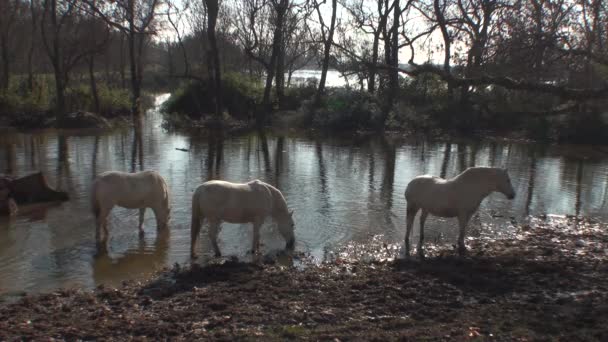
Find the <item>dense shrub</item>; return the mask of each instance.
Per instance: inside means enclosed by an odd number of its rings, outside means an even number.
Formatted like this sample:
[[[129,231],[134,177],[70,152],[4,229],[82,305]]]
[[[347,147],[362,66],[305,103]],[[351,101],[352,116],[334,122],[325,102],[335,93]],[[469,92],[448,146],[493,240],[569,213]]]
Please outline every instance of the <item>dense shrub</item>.
[[[8,90],[0,93],[0,115],[6,119],[9,124],[20,127],[44,127],[54,118],[55,96],[55,91],[52,78],[47,75],[38,75],[35,80],[33,90],[29,89],[26,78],[14,78]],[[120,89],[112,89],[100,83],[98,90],[100,102],[100,114],[107,117],[113,117],[130,113],[130,96],[128,90]],[[94,101],[88,85],[76,85],[66,90],[66,112],[83,111],[94,112]]]
[[[100,107],[99,114],[106,117],[115,117],[128,114],[130,113],[130,94],[128,90],[122,89],[111,89],[102,85],[98,87],[98,92]],[[88,86],[80,86],[69,88],[66,92],[66,110],[69,112],[78,111],[80,110],[94,112],[94,101],[93,96]]]
[[[238,118],[246,118],[251,116],[257,105],[261,103],[263,92],[261,85],[245,76],[241,75],[227,74],[223,80],[222,87],[222,97],[224,108],[232,116]],[[193,81],[185,84],[173,93],[168,101],[164,105],[164,111],[167,113],[175,113],[186,114],[192,118],[196,118],[214,113],[215,109],[213,103],[213,94],[209,83],[206,79],[205,81]]]
[[[355,91],[344,89],[328,89],[327,93],[319,107],[315,110],[312,109],[312,100],[304,102],[302,109],[306,112],[312,113],[312,124],[317,127],[341,130],[372,129],[382,126],[382,116],[380,104],[377,99],[373,95],[363,91]]]

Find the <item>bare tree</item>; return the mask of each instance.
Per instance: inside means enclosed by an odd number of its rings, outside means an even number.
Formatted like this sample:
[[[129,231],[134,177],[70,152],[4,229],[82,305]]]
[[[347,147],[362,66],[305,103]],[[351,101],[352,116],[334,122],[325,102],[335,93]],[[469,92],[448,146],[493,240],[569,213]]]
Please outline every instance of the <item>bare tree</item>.
[[[209,76],[214,86],[214,91],[215,113],[217,117],[221,117],[222,113],[222,92],[221,69],[218,45],[216,35],[216,27],[219,10],[219,4],[218,0],[205,0],[208,18],[207,23],[207,35],[209,42],[208,46],[209,50],[209,64],[212,71]]]
[[[116,0],[110,3],[98,3],[94,0],[81,0],[86,4],[85,9],[98,16],[109,25],[121,31],[126,37],[129,54],[130,73],[131,77],[132,107],[131,111],[134,120],[141,115],[141,87],[144,62],[143,50],[146,43],[150,40],[150,36],[156,33],[154,26],[158,8],[160,4],[160,0]]]
[[[318,106],[324,93],[330,58],[330,52],[334,39],[334,35],[336,23],[337,0],[331,0],[332,12],[329,27],[325,24],[320,8],[326,1],[324,0],[320,2],[318,0],[314,0],[314,6],[317,12],[319,23],[320,23],[321,37],[323,44],[323,54],[321,75],[314,102],[316,106]]]
[[[91,50],[98,50],[97,42],[91,41],[91,37],[88,36],[84,27],[86,23],[82,21],[78,13],[79,9],[75,0],[43,0],[43,10],[41,20],[41,30],[43,44],[52,66],[54,73],[56,97],[56,113],[58,120],[61,120],[65,114],[66,109],[65,96],[65,91],[68,84],[70,72],[81,60],[91,53]]]
[[[11,48],[9,45],[9,41],[18,16],[17,14],[22,4],[20,0],[4,0],[0,2],[0,56],[2,60],[2,76],[0,79],[0,90],[5,90],[8,88],[10,79],[10,63],[12,59],[11,52]]]

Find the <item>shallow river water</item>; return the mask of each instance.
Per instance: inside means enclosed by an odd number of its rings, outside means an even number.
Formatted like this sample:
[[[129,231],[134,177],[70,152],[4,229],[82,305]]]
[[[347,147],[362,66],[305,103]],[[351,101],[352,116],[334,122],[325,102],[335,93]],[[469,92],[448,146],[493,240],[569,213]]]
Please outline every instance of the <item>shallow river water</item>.
[[[190,224],[190,199],[195,186],[209,179],[244,181],[258,178],[275,185],[282,190],[290,207],[295,210],[296,232],[296,249],[321,261],[328,251],[350,241],[364,242],[379,234],[386,242],[401,242],[404,236],[405,202],[403,193],[409,180],[420,174],[453,176],[471,165],[490,165],[508,167],[517,195],[513,201],[509,201],[501,194],[493,194],[486,199],[470,224],[470,236],[506,237],[514,231],[513,224],[535,214],[583,215],[605,220],[608,197],[608,151],[600,147],[582,146],[550,146],[537,144],[504,142],[429,141],[375,137],[315,137],[298,134],[254,133],[221,139],[168,132],[161,127],[162,119],[157,107],[168,97],[160,94],[156,99],[156,106],[147,112],[142,135],[143,150],[137,149],[132,129],[117,130],[103,135],[49,131],[24,134],[0,132],[0,172],[22,176],[41,169],[51,185],[70,193],[69,202],[53,205],[35,205],[23,207],[16,218],[0,218],[0,296],[25,291],[44,291],[59,287],[78,287],[91,288],[99,284],[117,284],[126,279],[142,279],[165,266],[189,262]],[[146,212],[145,238],[140,239],[137,230],[137,211],[115,208],[109,217],[110,231],[109,255],[95,257],[94,221],[89,202],[90,185],[95,175],[108,170],[157,169],[170,185],[172,213],[169,233],[157,235],[153,213]],[[224,224],[219,243],[223,254],[244,257],[250,245],[252,233],[249,225]],[[455,220],[430,217],[427,221],[426,242],[455,242],[457,232]],[[270,220],[262,229],[262,250],[266,254],[280,249],[285,245]],[[209,256],[211,248],[204,227],[198,247],[201,254]]]

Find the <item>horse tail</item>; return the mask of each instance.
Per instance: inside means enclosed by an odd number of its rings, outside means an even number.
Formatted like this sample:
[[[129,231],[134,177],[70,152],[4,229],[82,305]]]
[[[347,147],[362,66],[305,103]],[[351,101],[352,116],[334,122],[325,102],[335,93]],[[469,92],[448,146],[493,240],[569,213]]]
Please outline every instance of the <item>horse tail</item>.
[[[195,190],[195,192],[192,198],[191,219],[191,228],[195,230],[195,227],[200,227],[200,216],[199,212],[200,208],[198,201],[198,194]]]
[[[201,227],[202,220],[204,219],[202,216],[199,203],[199,194],[198,189],[194,193],[192,198],[191,229],[191,257],[194,258],[196,257],[195,247]]]
[[[97,182],[94,182],[93,184],[91,196],[91,204],[92,210],[95,216],[95,218],[98,218],[100,214],[100,207],[99,202],[97,198]]]

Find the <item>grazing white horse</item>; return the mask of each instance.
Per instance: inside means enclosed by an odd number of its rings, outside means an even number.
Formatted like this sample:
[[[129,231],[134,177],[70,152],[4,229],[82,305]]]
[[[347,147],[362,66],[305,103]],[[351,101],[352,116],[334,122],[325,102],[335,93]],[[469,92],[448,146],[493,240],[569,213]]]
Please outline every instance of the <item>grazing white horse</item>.
[[[259,247],[260,228],[267,216],[272,216],[278,226],[279,231],[286,241],[286,248],[293,249],[295,241],[294,230],[293,211],[289,211],[285,200],[281,192],[274,187],[259,180],[255,180],[242,184],[216,180],[203,183],[195,191],[192,198],[191,245],[191,258],[196,258],[195,246],[200,231],[201,225],[206,217],[209,223],[209,229],[208,233],[214,249],[216,258],[221,255],[217,242],[221,221],[233,223],[253,223],[253,238],[252,253],[256,253]]]
[[[409,239],[415,217],[418,211],[422,210],[420,218],[420,241],[417,248],[418,254],[423,259],[424,224],[429,213],[435,216],[444,217],[457,217],[460,229],[458,240],[459,254],[463,255],[466,251],[464,237],[467,224],[471,217],[477,210],[482,200],[493,192],[502,192],[508,199],[512,199],[516,196],[506,169],[485,167],[471,167],[453,178],[447,180],[439,177],[426,175],[415,177],[408,185],[405,191],[405,197],[407,204],[405,246],[406,257],[409,257],[410,244]]]
[[[96,221],[96,241],[99,248],[102,242],[106,245],[108,237],[107,217],[114,206],[118,206],[131,209],[139,209],[139,233],[143,236],[143,222],[146,208],[151,208],[154,212],[157,224],[157,229],[166,229],[170,218],[169,195],[168,187],[161,175],[154,171],[146,171],[135,173],[128,173],[116,171],[108,171],[97,176],[92,187],[92,206]],[[102,228],[104,232],[103,239],[101,235]]]

